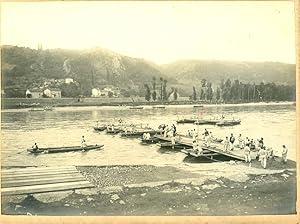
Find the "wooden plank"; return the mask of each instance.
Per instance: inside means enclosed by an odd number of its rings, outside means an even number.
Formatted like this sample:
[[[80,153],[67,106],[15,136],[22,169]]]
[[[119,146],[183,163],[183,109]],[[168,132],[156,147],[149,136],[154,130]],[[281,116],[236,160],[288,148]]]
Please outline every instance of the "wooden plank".
[[[2,178],[14,178],[21,177],[28,178],[29,176],[32,177],[39,176],[56,175],[73,174],[78,173],[78,171],[55,171],[55,172],[39,173],[22,174],[3,175],[2,174]]]
[[[40,185],[54,183],[61,183],[79,181],[83,181],[87,180],[82,176],[70,177],[65,177],[61,176],[63,177],[51,178],[41,178],[25,180],[18,180],[2,181],[1,183],[1,187],[4,188],[12,187],[27,186]]]
[[[41,168],[43,169],[38,168],[32,169],[18,169],[6,170],[2,170],[1,173],[3,175],[23,174],[28,173],[28,174],[35,173],[49,172],[64,171],[68,171],[72,170],[76,171],[78,170],[74,167],[70,167],[68,168],[53,168],[49,169]]]
[[[93,186],[92,184],[87,181],[79,181],[81,182],[75,181],[77,182],[62,183],[48,184],[42,185],[28,186],[16,187],[6,188],[2,188],[1,191],[2,196],[15,195],[29,194],[40,193],[53,192],[58,191],[62,191],[78,189],[87,188],[92,188]]]
[[[39,178],[55,178],[63,176],[66,177],[78,177],[83,176],[79,173],[69,173],[67,174],[62,174],[64,175],[58,174],[52,174],[42,175],[44,174],[40,175],[29,175],[24,177],[24,176],[17,177],[13,177],[7,176],[1,178],[3,182],[4,181],[19,180]]]
[[[50,179],[67,178],[75,178],[84,177],[79,173],[72,173],[74,174],[57,175],[38,176],[34,176],[30,177],[30,176],[23,178],[25,177],[9,178],[11,177],[6,178],[2,178],[1,183],[6,182],[10,182],[16,181],[14,182],[21,181],[25,181],[41,179]]]
[[[241,160],[244,160],[244,157],[239,156],[230,152],[227,152],[216,149],[209,147],[211,148],[206,148],[206,149],[211,151],[214,152],[227,156]]]
[[[27,167],[9,168],[3,167],[1,170],[1,172],[8,172],[15,171],[32,170],[48,170],[61,169],[76,168],[75,166],[41,166],[39,167]]]

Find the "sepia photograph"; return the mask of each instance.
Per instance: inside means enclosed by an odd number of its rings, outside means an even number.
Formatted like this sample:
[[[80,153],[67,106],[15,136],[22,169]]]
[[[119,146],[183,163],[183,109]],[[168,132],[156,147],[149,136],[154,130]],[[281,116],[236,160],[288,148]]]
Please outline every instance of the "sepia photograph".
[[[297,215],[297,152],[296,78],[295,1],[59,1],[40,2],[1,2],[1,216],[220,216]]]

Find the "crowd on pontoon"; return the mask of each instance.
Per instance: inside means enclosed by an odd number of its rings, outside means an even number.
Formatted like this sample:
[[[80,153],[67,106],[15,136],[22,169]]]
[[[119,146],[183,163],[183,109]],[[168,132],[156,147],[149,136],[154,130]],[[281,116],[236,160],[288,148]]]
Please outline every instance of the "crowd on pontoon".
[[[231,133],[230,137],[226,136],[223,142],[223,151],[228,152],[232,151],[236,149],[240,150],[244,150],[244,154],[245,162],[251,163],[251,152],[254,152],[256,155],[256,159],[261,162],[262,167],[266,169],[268,159],[274,159],[275,155],[274,156],[274,151],[272,147],[267,147],[264,143],[264,139],[262,138],[256,140],[246,137],[244,139],[240,133],[238,137],[236,142],[235,136]],[[202,148],[205,147],[210,147],[212,142],[216,139],[212,134],[212,132],[208,132],[205,128],[202,139],[202,144],[199,144],[199,140],[201,140],[197,134],[195,130],[188,131],[188,135],[193,138],[193,148],[196,153],[199,154],[203,151]],[[287,163],[287,155],[288,151],[287,147],[283,144],[281,151],[281,160],[283,163]]]

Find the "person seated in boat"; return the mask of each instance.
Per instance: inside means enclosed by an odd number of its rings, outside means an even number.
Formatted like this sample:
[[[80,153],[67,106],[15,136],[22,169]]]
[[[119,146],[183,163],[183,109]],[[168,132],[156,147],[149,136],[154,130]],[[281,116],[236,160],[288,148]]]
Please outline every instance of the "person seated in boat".
[[[32,150],[35,152],[39,150],[37,143],[34,143],[33,147],[32,145]]]
[[[221,120],[224,120],[225,118],[225,117],[222,113]]]
[[[146,137],[146,133],[143,133],[143,138],[145,141]]]
[[[150,133],[146,133],[145,138],[146,136],[146,140],[150,140],[151,136]]]
[[[114,125],[111,126],[111,131],[114,131]]]
[[[250,144],[246,144],[244,148],[245,162],[248,163],[248,162],[251,163],[251,156],[250,155],[251,151],[249,145]]]
[[[81,147],[83,148],[87,146],[86,141],[84,137],[85,136],[82,136],[81,143]]]

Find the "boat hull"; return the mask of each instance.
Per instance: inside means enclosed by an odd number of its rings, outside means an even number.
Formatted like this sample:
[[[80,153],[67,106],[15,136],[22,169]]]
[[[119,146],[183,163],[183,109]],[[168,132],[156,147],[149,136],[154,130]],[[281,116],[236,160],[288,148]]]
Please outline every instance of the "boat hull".
[[[89,145],[85,147],[77,146],[62,147],[40,148],[36,151],[35,151],[32,149],[27,149],[27,151],[34,154],[47,153],[60,153],[64,152],[79,151],[83,151],[81,150],[87,151],[91,150],[98,149],[102,148],[104,145]]]

